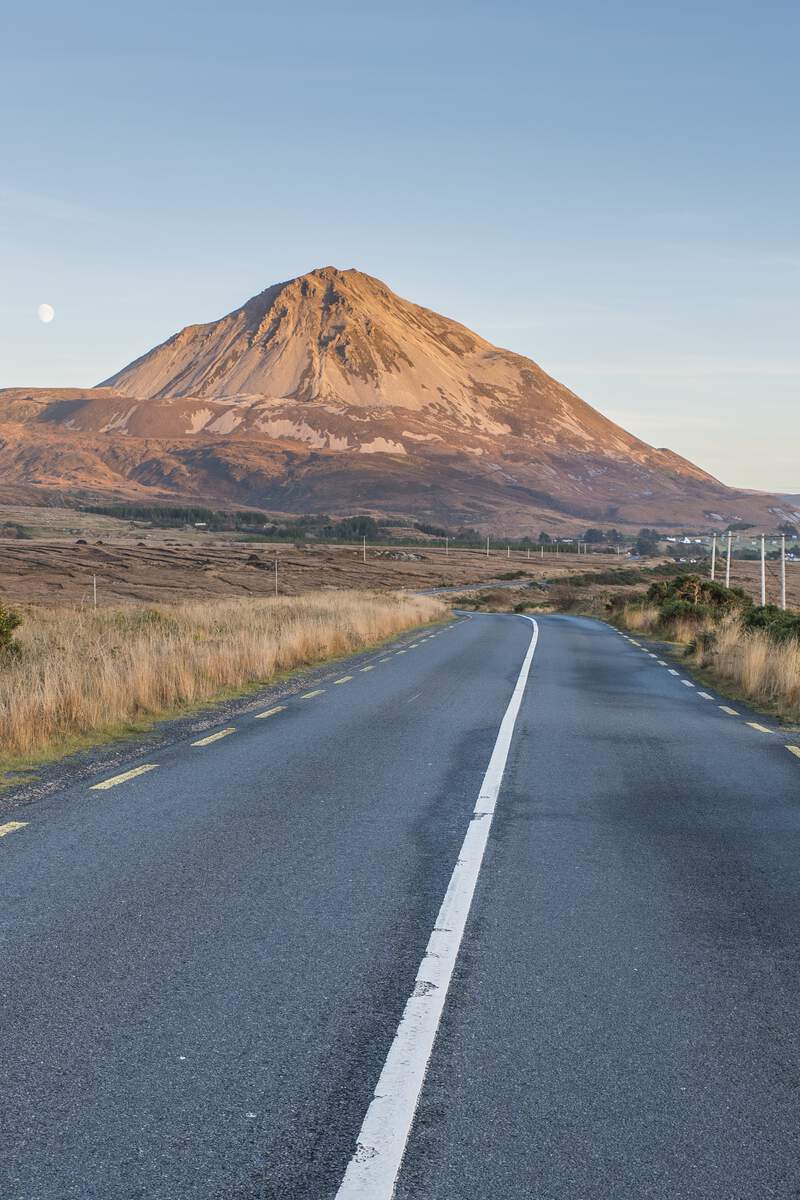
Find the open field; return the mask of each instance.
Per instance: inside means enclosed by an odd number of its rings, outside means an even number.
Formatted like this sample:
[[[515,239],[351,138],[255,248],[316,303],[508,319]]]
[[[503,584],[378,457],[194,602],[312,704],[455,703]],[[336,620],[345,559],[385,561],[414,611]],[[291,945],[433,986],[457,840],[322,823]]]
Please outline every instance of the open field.
[[[488,557],[480,551],[452,551],[446,555],[442,547],[429,545],[408,549],[368,545],[365,564],[360,547],[323,544],[252,543],[216,540],[203,545],[175,545],[169,536],[140,543],[102,538],[102,545],[64,540],[0,540],[0,600],[41,605],[79,605],[91,602],[95,575],[100,606],[125,602],[178,602],[209,597],[274,595],[276,562],[280,595],[298,595],[321,587],[413,590],[466,584],[501,577],[511,571],[525,572],[525,578],[559,577],[591,568],[620,564],[616,556],[549,554],[543,559],[495,551]]]
[[[263,683],[286,671],[358,650],[416,625],[435,620],[447,613],[444,605],[433,597],[324,591],[302,597],[261,600],[233,599],[187,603],[166,608],[131,607],[38,609],[29,611],[16,637],[20,654],[5,659],[0,677],[0,767],[16,766],[40,754],[74,749],[76,740],[108,735],[232,691]]]

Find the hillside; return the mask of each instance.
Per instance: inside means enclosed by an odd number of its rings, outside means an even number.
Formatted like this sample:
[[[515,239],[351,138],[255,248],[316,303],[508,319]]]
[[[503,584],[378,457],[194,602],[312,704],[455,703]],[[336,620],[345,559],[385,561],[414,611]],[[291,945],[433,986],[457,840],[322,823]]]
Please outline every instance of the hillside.
[[[792,505],[771,497],[726,488],[707,473],[668,450],[652,448],[601,415],[529,359],[494,346],[456,322],[398,297],[384,283],[360,272],[327,267],[267,289],[219,321],[187,327],[98,386],[81,390],[10,389],[0,392],[0,471],[5,487],[150,498],[206,499],[290,512],[362,510],[402,514],[452,525],[469,524],[515,534],[537,533],[543,524],[566,529],[582,523],[715,525],[739,518],[770,526],[792,515]]]

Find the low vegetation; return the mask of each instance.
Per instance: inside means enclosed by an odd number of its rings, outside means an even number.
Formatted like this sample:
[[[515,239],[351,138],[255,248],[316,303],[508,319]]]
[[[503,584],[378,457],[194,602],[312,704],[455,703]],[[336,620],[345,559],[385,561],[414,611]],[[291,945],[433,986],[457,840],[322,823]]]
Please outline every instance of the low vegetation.
[[[772,605],[758,606],[739,588],[730,588],[695,575],[684,575],[672,580],[655,582],[645,593],[633,598],[618,595],[609,604],[611,620],[626,629],[683,645],[690,660],[712,678],[744,698],[789,720],[800,720],[800,614],[783,611]]]
[[[43,755],[52,755],[145,725],[155,718],[267,682],[285,672],[362,649],[409,628],[442,618],[448,610],[434,597],[327,590],[296,597],[254,600],[232,599],[158,607],[70,608],[30,610],[20,624],[19,615],[0,607],[0,766],[7,770]]]

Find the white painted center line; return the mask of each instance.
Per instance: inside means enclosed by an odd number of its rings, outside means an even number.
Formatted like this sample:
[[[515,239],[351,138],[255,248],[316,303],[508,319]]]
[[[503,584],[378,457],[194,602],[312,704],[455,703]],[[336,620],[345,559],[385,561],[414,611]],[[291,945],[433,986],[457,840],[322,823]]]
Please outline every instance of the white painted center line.
[[[719,705],[720,709],[727,714],[733,716],[737,716],[739,715],[737,711],[725,705]]]
[[[532,637],[502,722],[465,838],[416,979],[361,1128],[354,1151],[335,1200],[391,1200],[415,1116],[417,1105],[478,879],[515,726],[538,640],[538,626],[534,618],[523,618],[532,622]]]
[[[4,837],[18,830],[26,827],[28,822],[10,821],[0,825],[0,837]]]
[[[800,746],[789,744],[785,748],[791,753],[800,759]]]
[[[113,777],[92,786],[89,790],[105,790],[139,776],[156,768],[158,764],[146,764]]]
[[[192,747],[204,747],[224,738],[236,732],[235,727],[229,727],[192,743]]]
[[[698,691],[698,695],[704,699],[710,701],[714,699],[714,697],[708,693],[703,691]]]
[[[264,719],[285,711],[286,706],[282,705],[279,705],[256,715],[255,719]]]

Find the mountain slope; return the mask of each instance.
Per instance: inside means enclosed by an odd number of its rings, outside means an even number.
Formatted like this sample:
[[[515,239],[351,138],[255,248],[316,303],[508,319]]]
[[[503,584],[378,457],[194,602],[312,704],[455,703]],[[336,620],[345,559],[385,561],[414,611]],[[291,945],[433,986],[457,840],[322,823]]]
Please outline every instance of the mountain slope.
[[[701,525],[756,516],[762,524],[785,511],[780,501],[725,488],[704,471],[667,450],[655,450],[608,420],[526,358],[497,348],[454,321],[398,297],[383,282],[357,271],[327,267],[269,288],[218,321],[184,329],[94,389],[59,392],[17,389],[0,393],[0,469],[21,483],[136,494],[216,499],[286,511],[374,509],[447,522],[475,524],[509,532],[537,532],[543,521],[569,526],[585,521]]]

